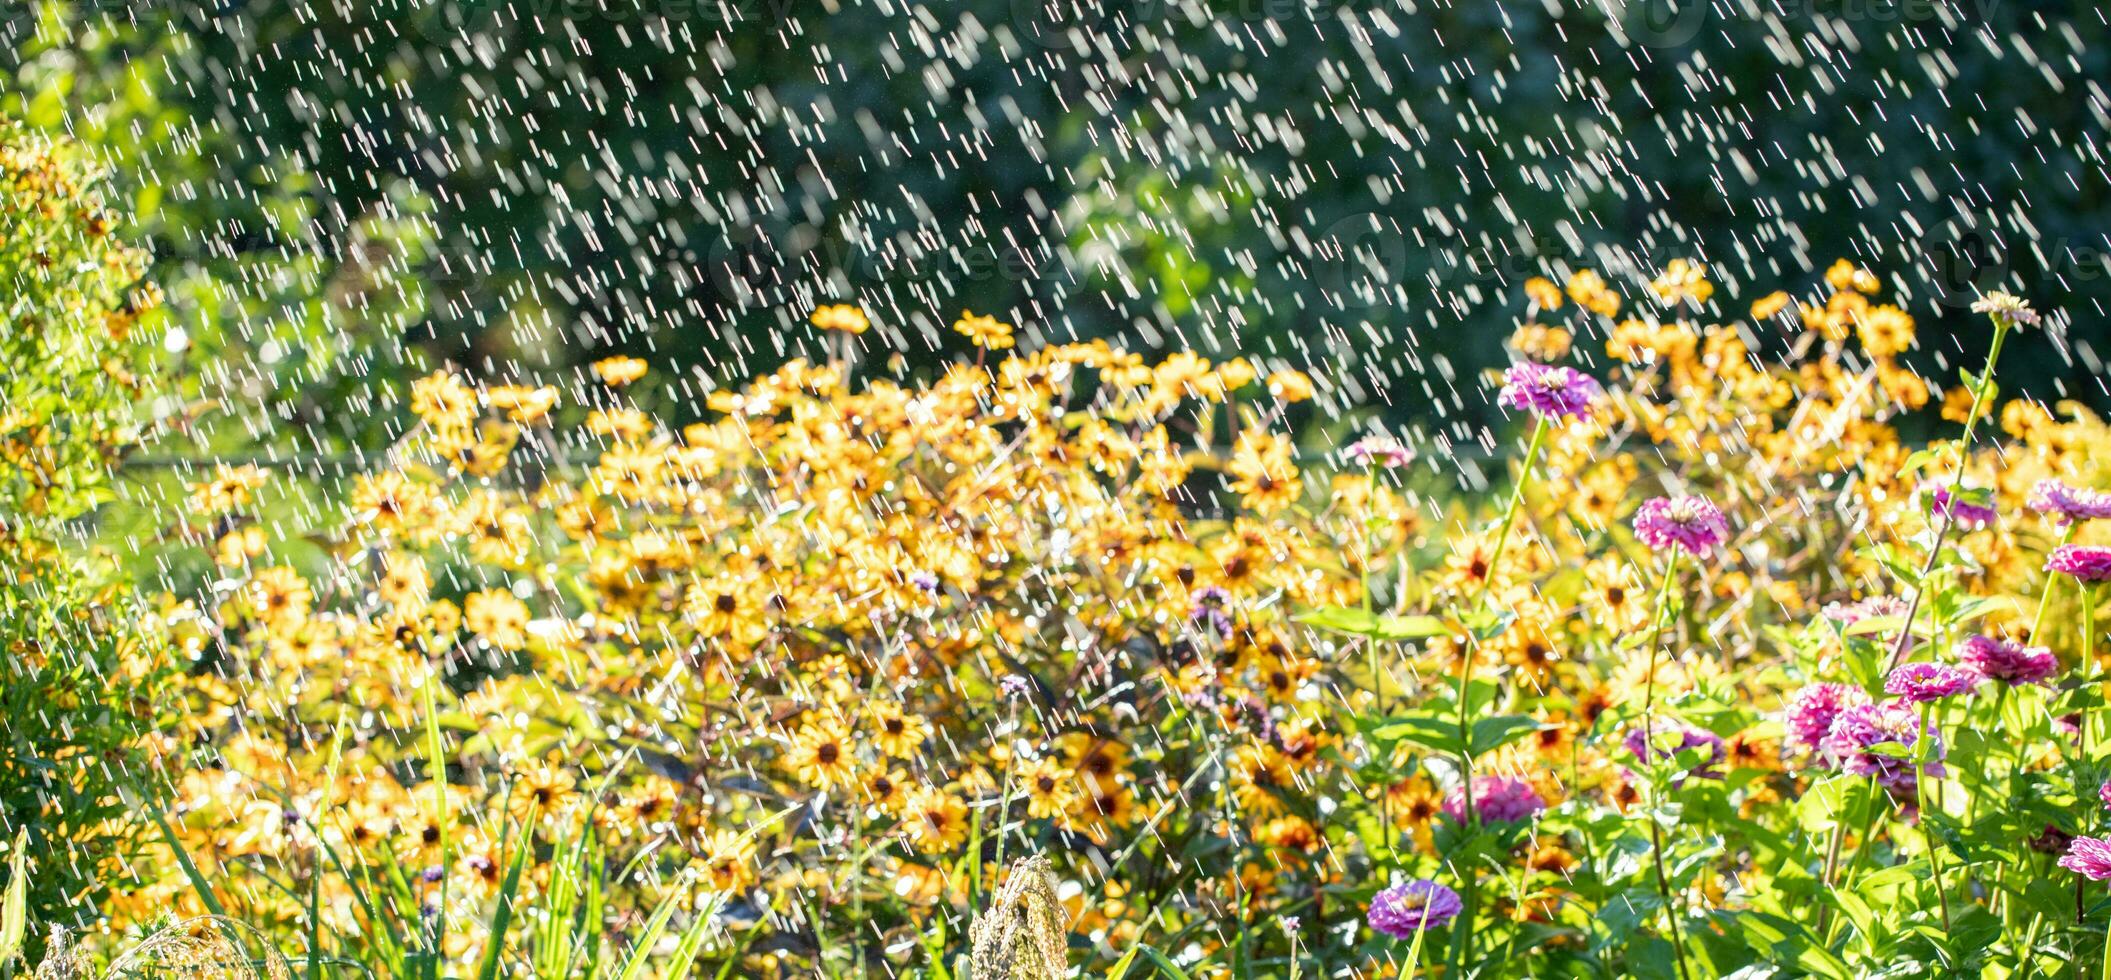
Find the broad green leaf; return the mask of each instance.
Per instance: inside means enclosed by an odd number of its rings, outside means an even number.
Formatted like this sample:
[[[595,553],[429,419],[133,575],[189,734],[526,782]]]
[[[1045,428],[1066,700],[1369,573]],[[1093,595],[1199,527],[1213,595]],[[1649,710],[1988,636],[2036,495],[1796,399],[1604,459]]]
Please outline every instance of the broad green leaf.
[[[1471,724],[1471,746],[1473,756],[1479,757],[1525,737],[1537,731],[1542,727],[1538,721],[1528,716],[1508,715],[1477,720]]]
[[[1379,640],[1400,641],[1443,635],[1449,631],[1443,622],[1435,617],[1423,615],[1395,616],[1378,614],[1350,607],[1328,606],[1311,610],[1296,617],[1296,621],[1330,632]]]
[[[22,828],[16,835],[9,860],[10,878],[4,900],[0,902],[0,966],[4,966],[21,955],[26,935],[27,880],[26,867],[27,828]]]

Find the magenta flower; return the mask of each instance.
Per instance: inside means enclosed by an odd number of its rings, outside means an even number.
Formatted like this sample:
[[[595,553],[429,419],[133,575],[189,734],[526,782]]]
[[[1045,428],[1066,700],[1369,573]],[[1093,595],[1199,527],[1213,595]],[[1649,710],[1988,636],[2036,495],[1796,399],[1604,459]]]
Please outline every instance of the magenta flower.
[[[1826,618],[1847,627],[1865,619],[1905,615],[1907,602],[1898,596],[1871,596],[1851,603],[1828,603],[1821,612]]]
[[[1923,728],[1913,707],[1902,700],[1851,706],[1840,711],[1819,746],[1820,753],[1850,775],[1873,777],[1888,790],[1904,795],[1913,792],[1918,774],[1911,758],[1919,753],[1918,741],[1923,735],[1935,740],[1931,759],[1940,760],[1946,752],[1933,728]],[[1947,775],[1940,761],[1931,761],[1918,771],[1933,778]],[[1878,746],[1891,746],[1890,750],[1879,750]]]
[[[1413,458],[1413,451],[1390,437],[1373,435],[1359,440],[1344,449],[1344,456],[1353,463],[1360,466],[1372,466],[1385,469],[1394,469],[1406,466]]]
[[[1815,750],[1830,731],[1836,717],[1844,708],[1869,704],[1869,699],[1861,689],[1845,684],[1821,683],[1807,686],[1798,692],[1791,701],[1788,709],[1787,726],[1794,743],[1806,749]]]
[[[2056,656],[2046,647],[2027,647],[2018,643],[1987,636],[1973,635],[1962,642],[1957,657],[1967,667],[1986,677],[2014,685],[2044,683],[2058,671],[2059,664]]]
[[[1408,939],[1420,930],[1447,926],[1463,909],[1462,900],[1456,892],[1446,886],[1427,879],[1416,879],[1383,890],[1374,895],[1367,913],[1367,922],[1375,931],[1396,939]]]
[[[2111,839],[2084,837],[2075,837],[2069,845],[2067,853],[2059,859],[2058,865],[2097,881],[2111,879]]]
[[[1970,669],[1953,665],[1925,662],[1915,662],[1902,665],[1894,670],[1886,680],[1885,691],[1913,703],[1926,703],[1950,697],[1969,691],[1983,679],[1978,673]]]
[[[1531,819],[1545,809],[1545,802],[1527,781],[1515,777],[1481,776],[1473,780],[1476,814],[1485,824],[1516,823]],[[1465,818],[1463,793],[1455,788],[1445,799],[1441,812],[1454,821],[1463,823]]]
[[[1638,539],[1653,549],[1660,551],[1675,547],[1691,555],[1703,555],[1718,547],[1728,536],[1727,520],[1719,509],[1704,498],[1689,495],[1670,498],[1655,498],[1645,502],[1634,517],[1634,528]]]
[[[2072,487],[2058,480],[2046,479],[2036,483],[2028,503],[2031,508],[2053,519],[2055,523],[2063,526],[2085,520],[2111,518],[2111,493]]]
[[[2082,582],[2093,583],[2111,580],[2111,547],[2075,545],[2063,545],[2056,548],[2049,557],[2045,566],[2048,571],[2073,576]]]
[[[1528,412],[1543,420],[1556,421],[1571,417],[1580,418],[1588,415],[1592,405],[1604,392],[1595,379],[1572,368],[1521,362],[1506,370],[1498,403],[1506,409]]]
[[[1936,516],[1947,517],[1960,527],[1969,529],[1990,526],[1998,519],[1999,513],[1995,507],[1971,502],[1954,495],[1948,487],[1935,484],[1927,484],[1921,489],[1931,497],[1931,510]]]
[[[2107,809],[2111,809],[2111,781],[2107,781],[2099,787],[2099,797],[2101,801]]]
[[[1626,749],[1644,764],[1671,759],[1690,750],[1707,749],[1706,757],[1696,763],[1684,774],[1705,779],[1723,779],[1724,774],[1717,766],[1726,758],[1724,740],[1709,731],[1687,727],[1680,730],[1665,726],[1655,728],[1653,734],[1648,728],[1639,726],[1631,729],[1622,742]],[[1673,781],[1675,785],[1683,782],[1684,775]]]

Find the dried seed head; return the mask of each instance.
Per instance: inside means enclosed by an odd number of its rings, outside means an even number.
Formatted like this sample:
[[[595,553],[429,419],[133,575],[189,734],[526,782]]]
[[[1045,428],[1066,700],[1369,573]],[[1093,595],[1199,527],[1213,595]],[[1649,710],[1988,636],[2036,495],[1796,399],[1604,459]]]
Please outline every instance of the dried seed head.
[[[972,924],[972,975],[980,980],[1060,980],[1068,975],[1067,954],[1068,918],[1058,900],[1052,867],[1046,858],[1038,855],[1015,861],[990,903]]]

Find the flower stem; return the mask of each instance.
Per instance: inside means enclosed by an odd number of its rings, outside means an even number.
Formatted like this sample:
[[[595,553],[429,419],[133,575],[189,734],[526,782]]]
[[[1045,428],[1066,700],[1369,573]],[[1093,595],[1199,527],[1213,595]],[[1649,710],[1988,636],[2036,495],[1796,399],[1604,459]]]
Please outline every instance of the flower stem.
[[[1488,593],[1499,571],[1501,560],[1524,495],[1531,480],[1550,426],[1546,419],[1542,418],[1536,422],[1522,470],[1505,509],[1483,578],[1471,606],[1477,610]],[[1467,689],[1479,639],[1469,631],[1458,675],[1456,696],[1459,734],[1462,745],[1461,770],[1465,822],[1470,825],[1474,819]]]
[[[1675,549],[1670,553],[1655,601],[1654,626],[1650,642],[1650,659],[1645,681],[1643,724],[1643,751],[1655,754],[1654,707],[1654,683],[1661,650],[1664,627],[1668,618],[1669,596],[1678,566],[1679,551]],[[1674,948],[1679,977],[1683,980],[1688,976],[1680,921],[1681,911],[1675,906],[1665,867],[1661,827],[1654,814],[1647,814],[1651,832],[1652,853],[1661,896]],[[1658,803],[1662,803],[1662,786],[1653,791]]]
[[[1679,980],[1687,980],[1688,976],[1684,946],[1679,921],[1679,912],[1675,909],[1664,861],[1660,826],[1654,815],[1647,815],[1651,832],[1653,858],[1660,892],[1672,939]]]
[[[1930,858],[1933,878],[1938,895],[1938,902],[1945,931],[1952,931],[1938,842],[1929,827],[1929,816],[1926,806],[1927,797],[1925,790],[1927,765],[1934,739],[1930,726],[1931,703],[1923,702],[1920,713],[1920,729],[1916,741],[1916,771],[1914,775],[1916,806],[1919,812],[1921,834]]]
[[[2096,630],[2094,610],[2095,586],[2085,582],[2080,584],[2082,638],[2080,652],[2084,692],[2097,693],[2098,684],[2093,644]],[[2091,734],[2097,712],[2092,710],[2085,710],[2080,720],[2080,746],[2079,757],[2085,760],[2089,758]]]
[[[1958,495],[1962,487],[1973,435],[1984,409],[1992,377],[2006,336],[2012,325],[2006,317],[1995,315],[1995,333],[1987,359],[1974,387],[1974,397],[1959,444],[1959,458],[1949,486],[1947,506],[1943,510],[1935,539],[1920,571],[1891,660],[1889,670],[1895,670],[1913,645],[1913,626],[1926,591],[1926,583],[1938,560],[1961,507]]]
[[[1479,640],[1475,631],[1469,629],[1459,665],[1456,694],[1459,763],[1462,797],[1462,829],[1473,827],[1476,821],[1473,788],[1473,755],[1469,714],[1468,689]],[[1550,427],[1549,421],[1542,416],[1536,421],[1523,466],[1505,510],[1481,585],[1476,591],[1470,609],[1478,611],[1499,571],[1501,559],[1523,498],[1532,478]],[[1477,886],[1477,869],[1467,869],[1462,881],[1464,906],[1454,933],[1451,954],[1455,967],[1462,961],[1473,934],[1471,924],[1476,912]],[[1454,969],[1446,975],[1455,975],[1458,971]]]

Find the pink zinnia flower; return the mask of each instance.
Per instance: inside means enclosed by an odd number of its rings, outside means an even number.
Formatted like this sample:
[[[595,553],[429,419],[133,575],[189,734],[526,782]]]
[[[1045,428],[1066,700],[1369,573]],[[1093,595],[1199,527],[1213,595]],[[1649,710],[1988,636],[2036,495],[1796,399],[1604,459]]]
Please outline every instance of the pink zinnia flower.
[[[1849,626],[1865,619],[1905,615],[1907,602],[1898,596],[1871,596],[1851,603],[1828,603],[1821,612],[1826,618],[1843,626]]]
[[[1556,422],[1569,417],[1581,418],[1588,414],[1592,405],[1604,392],[1596,380],[1569,367],[1552,367],[1531,362],[1522,362],[1511,367],[1504,374],[1504,385],[1499,395],[1499,404],[1506,409],[1528,412],[1542,419]]]
[[[2045,566],[2048,571],[2070,575],[2084,582],[2095,583],[2111,579],[2111,547],[2075,545],[2063,545],[2056,548],[2049,557]]]
[[[1902,665],[1893,671],[1886,680],[1885,691],[1914,703],[1924,703],[1944,699],[1971,690],[1984,678],[1970,669],[1952,665],[1926,662],[1915,662]]]
[[[1481,821],[1488,824],[1524,822],[1545,810],[1545,802],[1527,781],[1515,777],[1481,776],[1474,779],[1475,812]],[[1463,823],[1465,818],[1463,792],[1454,789],[1445,799],[1441,812],[1454,821]]]
[[[2111,879],[2111,839],[2084,837],[2076,837],[2070,843],[2066,855],[2059,859],[2058,865],[2097,881]]]
[[[1367,913],[1367,921],[1375,931],[1396,939],[1406,939],[1423,929],[1445,927],[1463,910],[1462,900],[1456,892],[1446,886],[1427,879],[1417,879],[1382,890],[1374,895]]]
[[[1644,503],[1635,515],[1634,528],[1638,539],[1653,549],[1662,551],[1674,547],[1692,555],[1702,555],[1719,546],[1728,536],[1727,520],[1719,509],[1704,498],[1689,495],[1670,498],[1655,498]]]
[[[1964,640],[1958,652],[1959,660],[1966,666],[1989,678],[2013,685],[2044,683],[2060,669],[2057,657],[2046,647],[2027,647],[2017,643],[1983,635],[1975,635]]]
[[[2099,787],[2099,796],[2101,801],[2107,809],[2111,809],[2111,781],[2107,781]]]
[[[1346,458],[1357,465],[1389,469],[1399,468],[1407,465],[1413,458],[1413,451],[1390,437],[1373,435],[1359,440],[1347,447],[1343,453]]]
[[[1821,683],[1807,686],[1797,693],[1791,701],[1788,709],[1787,726],[1794,742],[1807,749],[1816,749],[1830,730],[1836,717],[1845,708],[1869,703],[1869,699],[1861,689],[1845,684]]]
[[[2111,518],[2111,493],[2072,487],[2058,480],[2046,479],[2036,483],[2028,503],[2031,508],[2052,518],[2057,524],[2065,525],[2084,520]]]
[[[1918,741],[1923,735],[1935,740],[1931,759],[1940,760],[1946,752],[1934,730],[1922,726],[1913,707],[1903,701],[1851,706],[1840,711],[1819,747],[1822,754],[1852,776],[1872,776],[1887,789],[1903,794],[1913,792],[1918,774],[1911,758],[1919,753]],[[1946,770],[1939,761],[1931,761],[1918,771],[1932,777],[1946,776]],[[1872,751],[1875,747],[1888,744],[1898,747],[1890,752]]]

